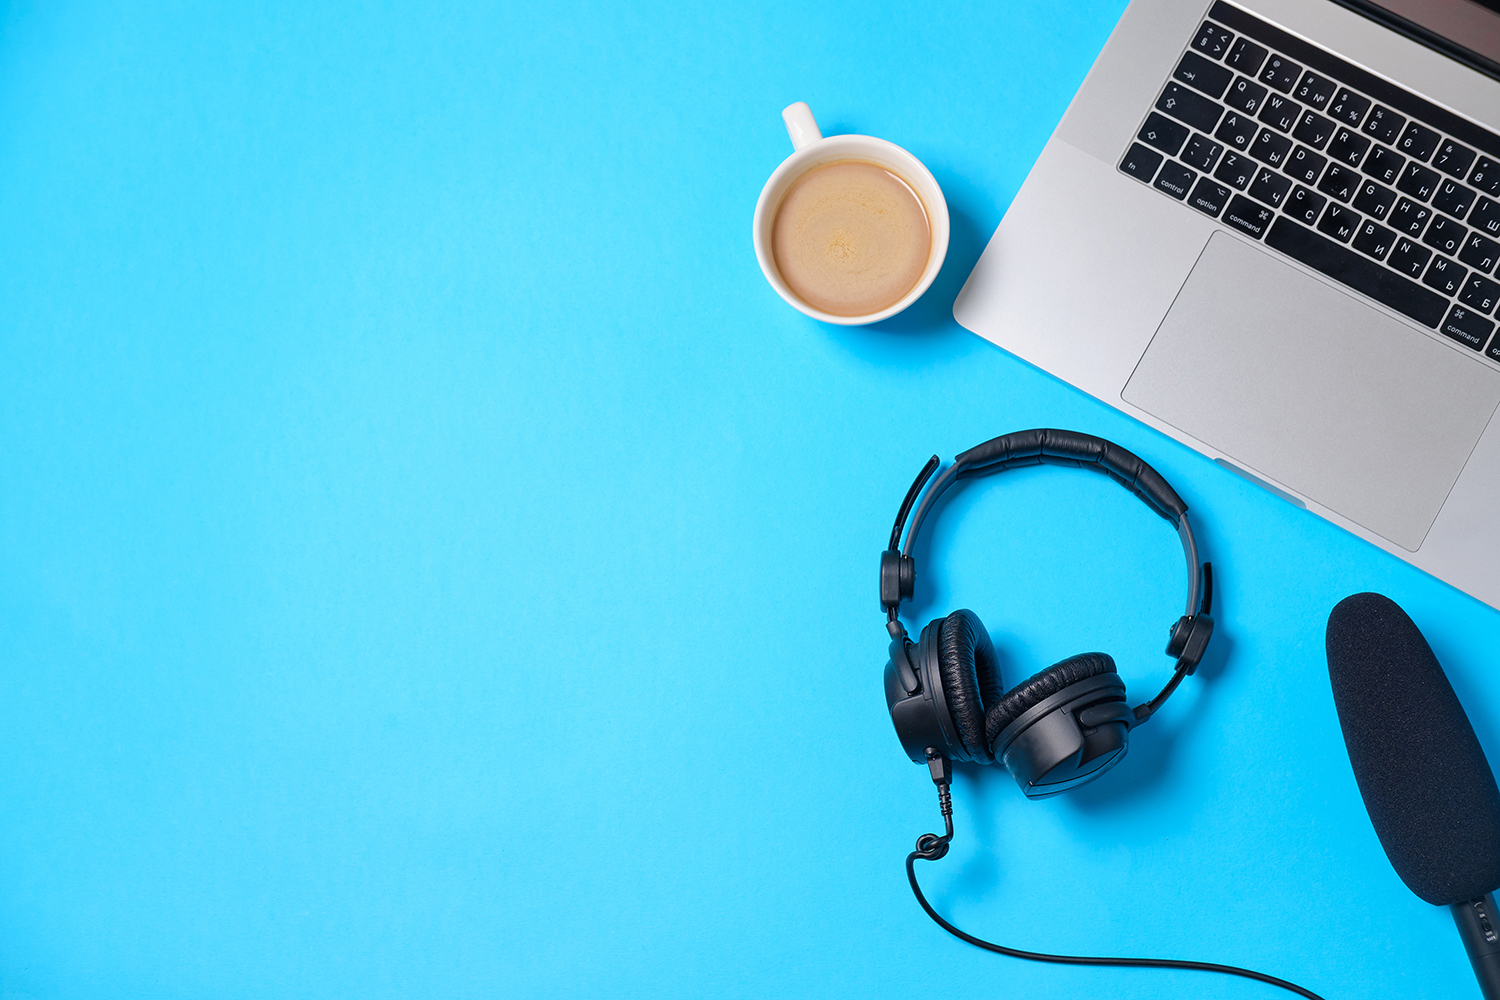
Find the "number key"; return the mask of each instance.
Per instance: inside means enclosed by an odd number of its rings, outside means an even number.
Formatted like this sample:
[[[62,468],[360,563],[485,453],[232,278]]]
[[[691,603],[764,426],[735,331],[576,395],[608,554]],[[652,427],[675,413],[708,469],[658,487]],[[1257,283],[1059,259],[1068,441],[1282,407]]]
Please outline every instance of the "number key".
[[[1242,37],[1231,48],[1225,62],[1240,72],[1250,76],[1254,76],[1268,53],[1268,50]]]
[[[1489,194],[1495,196],[1500,196],[1500,164],[1487,157],[1480,157],[1469,177],[1469,182]]]
[[[1384,143],[1391,144],[1406,122],[1405,117],[1383,106],[1377,105],[1363,125],[1362,131]]]
[[[1326,107],[1336,88],[1334,83],[1308,70],[1302,77],[1293,94],[1298,100],[1321,111]]]
[[[1327,113],[1336,120],[1352,127],[1357,127],[1371,103],[1368,99],[1354,93],[1347,88],[1341,88],[1329,106]]]
[[[1273,55],[1265,64],[1257,79],[1283,93],[1289,93],[1301,74],[1302,67],[1278,55]]]
[[[1444,140],[1440,145],[1432,163],[1434,167],[1456,178],[1464,178],[1476,156],[1475,151],[1467,148],[1451,140]]]
[[[1411,122],[1403,133],[1396,145],[1399,151],[1417,160],[1425,162],[1436,148],[1440,140],[1438,133],[1416,122]]]

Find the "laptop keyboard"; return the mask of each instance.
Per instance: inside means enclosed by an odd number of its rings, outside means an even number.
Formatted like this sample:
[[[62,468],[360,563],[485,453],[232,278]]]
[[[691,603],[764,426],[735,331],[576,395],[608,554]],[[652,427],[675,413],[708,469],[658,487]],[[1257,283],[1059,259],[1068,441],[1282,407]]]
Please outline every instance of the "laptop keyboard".
[[[1220,0],[1181,57],[1119,165],[1120,171],[1499,363],[1500,336],[1494,336],[1500,289],[1500,136]]]

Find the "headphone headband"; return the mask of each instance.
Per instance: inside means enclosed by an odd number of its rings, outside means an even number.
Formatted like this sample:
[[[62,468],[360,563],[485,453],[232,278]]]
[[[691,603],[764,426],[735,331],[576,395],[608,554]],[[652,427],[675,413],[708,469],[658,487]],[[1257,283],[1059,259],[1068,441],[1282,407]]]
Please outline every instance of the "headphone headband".
[[[1173,677],[1161,694],[1136,710],[1137,719],[1142,722],[1166,699],[1185,675],[1194,672],[1208,638],[1206,630],[1194,635],[1193,622],[1200,615],[1210,631],[1211,566],[1199,563],[1196,540],[1187,516],[1188,506],[1157,471],[1133,453],[1105,439],[1073,431],[1040,428],[998,436],[960,454],[932,484],[918,504],[900,553],[896,552],[907,517],[922,488],[941,462],[934,454],[908,491],[893,527],[890,546],[881,559],[881,603],[888,615],[888,628],[893,638],[905,639],[906,633],[896,617],[899,604],[914,593],[915,567],[911,554],[923,523],[936,502],[955,482],[1023,466],[1045,464],[1068,465],[1099,470],[1134,494],[1160,516],[1176,527],[1184,552],[1188,575],[1187,601],[1183,617],[1174,628],[1168,652],[1178,659]]]

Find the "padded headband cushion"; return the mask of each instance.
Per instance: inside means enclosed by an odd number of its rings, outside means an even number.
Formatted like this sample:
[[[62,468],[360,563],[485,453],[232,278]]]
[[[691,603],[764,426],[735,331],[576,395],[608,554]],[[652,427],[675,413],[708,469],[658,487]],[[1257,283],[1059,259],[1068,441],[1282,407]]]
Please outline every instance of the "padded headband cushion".
[[[993,762],[986,733],[986,709],[1000,700],[1004,689],[994,648],[986,629],[976,614],[966,608],[954,612],[941,621],[937,645],[938,664],[949,710],[964,749],[973,760],[984,763]]]
[[[1034,675],[996,701],[990,702],[985,723],[986,742],[991,745],[1003,730],[1028,710],[1050,696],[1079,681],[1103,674],[1116,672],[1116,665],[1107,653],[1084,653],[1066,659]]]

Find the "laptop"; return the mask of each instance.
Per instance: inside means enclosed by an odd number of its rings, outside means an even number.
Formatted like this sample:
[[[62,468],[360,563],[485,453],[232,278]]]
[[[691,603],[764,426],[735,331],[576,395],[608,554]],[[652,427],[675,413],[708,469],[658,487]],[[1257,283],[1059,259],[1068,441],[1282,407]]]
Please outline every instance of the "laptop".
[[[1132,0],[955,302],[956,321],[1000,347],[1150,425],[1292,503],[1313,512],[1491,605],[1500,608],[1500,273],[1500,1],[1444,0]]]

